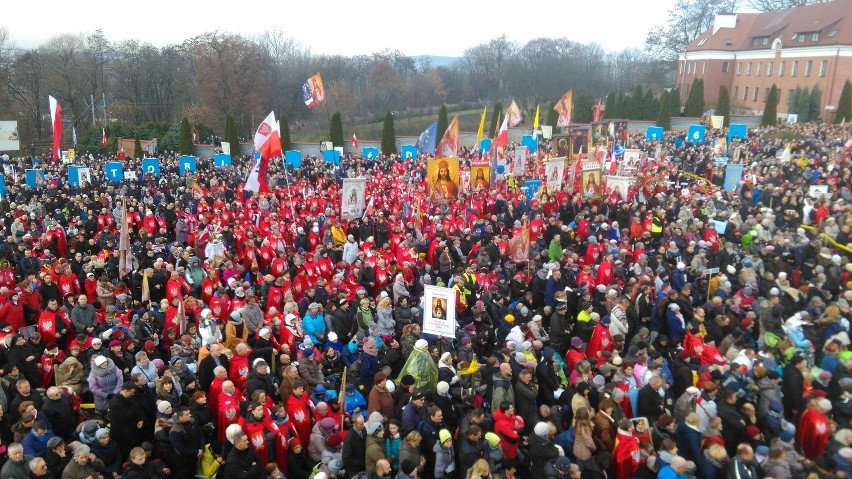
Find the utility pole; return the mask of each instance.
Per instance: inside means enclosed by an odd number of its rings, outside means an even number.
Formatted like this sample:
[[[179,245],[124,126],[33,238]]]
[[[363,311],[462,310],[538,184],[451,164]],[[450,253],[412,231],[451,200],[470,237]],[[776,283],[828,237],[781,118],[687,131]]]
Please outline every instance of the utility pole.
[[[93,126],[94,128],[96,120],[95,111],[95,107],[94,102],[93,95],[94,94],[90,95],[91,103],[92,127]]]
[[[106,104],[105,93],[102,92],[103,104],[104,128],[107,124],[107,117]]]

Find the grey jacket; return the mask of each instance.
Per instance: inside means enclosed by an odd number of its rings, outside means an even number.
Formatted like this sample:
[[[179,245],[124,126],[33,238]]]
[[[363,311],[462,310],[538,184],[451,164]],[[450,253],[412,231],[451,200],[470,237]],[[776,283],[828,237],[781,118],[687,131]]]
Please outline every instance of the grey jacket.
[[[434,475],[435,479],[440,479],[452,473],[456,469],[455,458],[455,451],[453,447],[448,448],[442,447],[441,443],[436,443],[433,447],[433,451],[435,454],[435,471]]]
[[[97,325],[95,309],[91,304],[81,305],[77,304],[72,310],[71,315],[71,320],[77,333],[86,332],[85,329],[89,327],[94,327]]]

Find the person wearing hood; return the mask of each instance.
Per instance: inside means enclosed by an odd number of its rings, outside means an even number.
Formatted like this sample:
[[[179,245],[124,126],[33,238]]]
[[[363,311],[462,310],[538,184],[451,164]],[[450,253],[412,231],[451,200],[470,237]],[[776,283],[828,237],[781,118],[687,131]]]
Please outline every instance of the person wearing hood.
[[[89,388],[94,397],[95,403],[95,410],[104,416],[107,412],[109,399],[118,393],[121,387],[123,379],[122,371],[118,370],[113,361],[105,356],[98,356],[93,359],[93,365],[88,378]]]
[[[225,327],[225,333],[224,348],[234,351],[238,343],[247,343],[248,339],[248,327],[244,324],[244,320],[241,314],[241,310],[235,310],[230,313],[230,318]]]
[[[111,438],[110,428],[99,428],[95,434],[96,440],[90,446],[92,452],[97,457],[104,462],[104,468],[103,473],[109,475],[120,474],[122,471],[122,455],[116,441]]]
[[[551,347],[547,346],[542,349],[542,359],[538,364],[536,370],[536,377],[538,381],[539,388],[538,393],[538,401],[551,407],[555,402],[554,392],[559,389],[560,385],[559,378],[554,367],[554,362],[555,350]]]

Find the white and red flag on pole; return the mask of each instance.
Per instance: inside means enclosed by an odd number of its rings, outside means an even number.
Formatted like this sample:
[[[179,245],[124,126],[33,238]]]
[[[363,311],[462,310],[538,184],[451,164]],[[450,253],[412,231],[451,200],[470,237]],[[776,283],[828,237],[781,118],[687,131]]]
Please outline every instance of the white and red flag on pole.
[[[63,133],[63,128],[61,116],[62,108],[58,101],[53,97],[49,95],[49,103],[51,118],[53,134],[52,152],[54,160],[61,158],[61,141]]]
[[[358,149],[359,147],[358,141],[355,134],[354,133],[351,139],[351,140],[353,144],[353,149]]]
[[[508,145],[508,114],[503,119],[503,121],[497,134],[496,141],[496,145],[499,149],[499,147],[504,147]]]
[[[107,145],[107,137],[105,132],[105,128],[102,128],[102,144],[105,148]]]
[[[260,159],[255,160],[246,182],[245,190],[252,191],[261,194],[270,192],[267,177],[267,172],[270,158],[282,156],[282,149],[280,135],[274,113],[275,112],[271,112],[258,127],[254,137],[254,143],[255,149],[260,155]]]

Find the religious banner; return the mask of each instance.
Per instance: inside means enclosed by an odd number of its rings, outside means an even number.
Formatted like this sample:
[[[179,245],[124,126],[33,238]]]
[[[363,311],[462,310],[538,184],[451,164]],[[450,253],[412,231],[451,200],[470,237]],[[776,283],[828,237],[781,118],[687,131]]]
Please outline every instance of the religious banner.
[[[366,178],[344,178],[342,183],[341,196],[341,217],[346,220],[362,218],[366,204],[365,198],[366,188]]]
[[[573,102],[573,90],[569,89],[554,106],[554,110],[558,113],[558,117],[556,127],[569,127],[571,123]]]
[[[542,138],[546,140],[548,140],[552,138],[552,133],[553,127],[551,126],[546,125],[542,125],[540,126]]]
[[[711,124],[712,128],[716,129],[720,129],[723,128],[724,123],[724,119],[725,117],[721,115],[712,115],[711,118]]]
[[[538,179],[526,179],[522,188],[524,189],[526,198],[528,202],[537,196],[542,184],[542,180]]]
[[[428,160],[427,167],[427,194],[431,202],[442,203],[447,203],[455,200],[458,195],[459,162],[458,158],[444,157],[446,158],[433,158]]]
[[[563,179],[565,163],[565,158],[553,158],[546,163],[545,165],[546,185],[549,192],[553,192],[560,191],[563,183]]]
[[[714,149],[713,153],[717,156],[727,156],[727,140],[723,137],[718,137],[720,138],[715,138],[714,143]]]
[[[634,180],[632,177],[618,176],[611,175],[606,177],[606,188],[607,194],[616,193],[621,199],[626,201],[628,197],[628,191]]]
[[[530,240],[529,235],[529,228],[525,226],[517,233],[513,233],[512,237],[509,240],[509,254],[512,259],[517,262],[529,261]]]
[[[526,167],[527,148],[516,148],[513,159],[512,168],[512,175],[517,177],[524,175]]]
[[[584,160],[581,164],[581,177],[579,185],[580,192],[587,198],[593,198],[600,197],[602,193],[602,187],[601,174],[602,162],[594,160]]]
[[[460,191],[466,192],[470,192],[471,176],[471,171],[464,170],[459,172],[459,185]]]
[[[742,178],[743,172],[743,164],[729,163],[726,166],[725,178],[724,183],[724,189],[729,192],[736,190]]]
[[[482,190],[486,192],[490,190],[491,180],[491,166],[486,164],[487,165],[480,165],[472,166],[469,175],[469,183],[470,191],[474,191]]]
[[[90,172],[89,168],[81,165],[70,165],[68,168],[69,185],[74,189],[78,188],[84,185],[90,184]]]
[[[230,155],[231,153],[231,147],[229,142],[221,141],[220,145],[222,152],[222,153]]]
[[[589,134],[589,130],[575,130],[571,132],[571,149],[570,156],[574,156],[580,154],[584,152],[588,153],[589,149],[589,143],[590,139]]]
[[[829,185],[810,185],[809,187],[808,194],[811,198],[818,199],[822,197],[830,198],[829,191]]]
[[[427,285],[424,288],[424,293],[423,332],[429,334],[450,338],[454,338],[456,329],[455,307],[456,305],[456,289]]]

